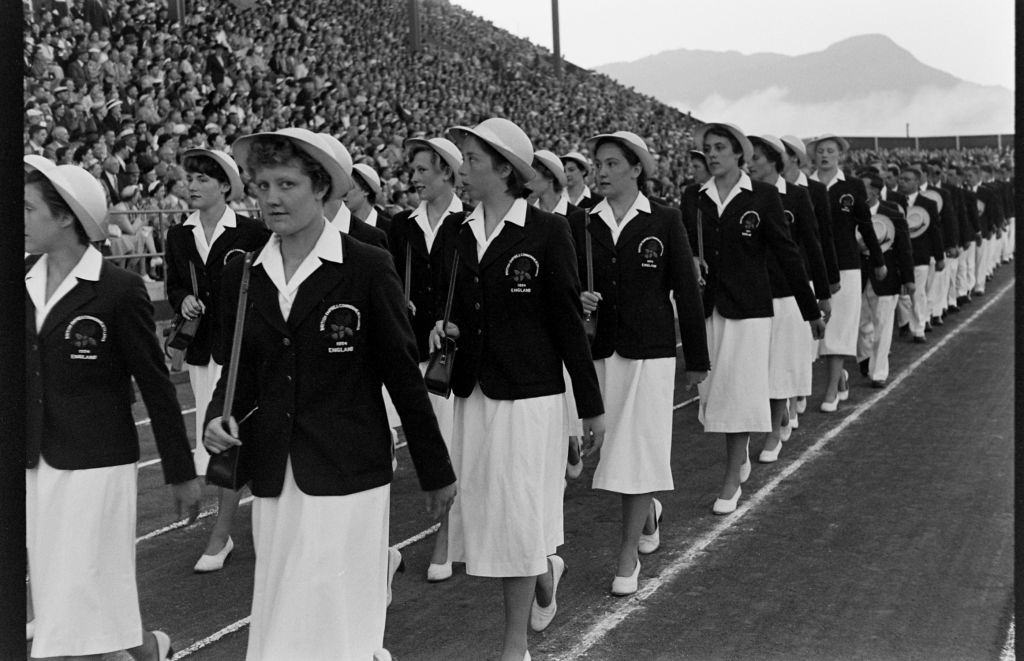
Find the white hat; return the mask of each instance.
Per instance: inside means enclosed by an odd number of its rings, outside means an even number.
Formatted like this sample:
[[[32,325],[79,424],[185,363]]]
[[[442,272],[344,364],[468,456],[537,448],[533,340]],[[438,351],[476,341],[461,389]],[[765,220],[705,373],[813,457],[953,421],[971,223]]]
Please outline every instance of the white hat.
[[[872,216],[871,219],[874,231],[882,252],[888,251],[892,246],[895,236],[895,227],[891,219],[885,215],[880,213]],[[859,247],[862,253],[867,254],[869,252],[858,227],[855,232]]]
[[[455,184],[458,185],[461,181],[459,171],[462,165],[463,161],[461,153],[456,145],[448,139],[441,137],[429,138],[431,139],[417,138],[409,138],[404,142],[404,146],[408,151],[417,146],[423,146],[436,152],[454,173]]]
[[[917,205],[912,205],[907,211],[906,217],[907,219],[909,232],[912,239],[917,238],[923,235],[929,226],[931,221],[930,215],[926,209]]]
[[[761,135],[753,135],[749,136],[750,141],[758,140],[774,150],[781,156],[785,156],[785,146],[778,137],[768,134],[763,134]]]
[[[322,136],[303,128],[286,128],[271,132],[261,132],[241,137],[233,143],[232,150],[236,161],[244,166],[252,141],[257,139],[273,137],[286,139],[293,143],[295,147],[307,154],[326,170],[330,177],[332,185],[330,194],[327,199],[340,199],[351,187],[352,183],[350,175],[336,157],[330,144]]]
[[[450,128],[448,132],[456,143],[461,142],[467,135],[471,135],[479,139],[500,153],[513,167],[520,176],[524,183],[533,179],[537,175],[531,165],[533,158],[533,148],[530,139],[520,127],[507,119],[494,117],[485,120],[474,127],[458,126]]]
[[[40,155],[33,154],[29,154],[23,156],[24,168],[25,173],[37,170],[41,171],[50,169],[56,166],[54,162]]]
[[[596,155],[596,144],[602,140],[612,140],[619,143],[637,155],[642,165],[644,172],[649,176],[656,172],[656,164],[653,156],[648,149],[646,144],[637,134],[627,131],[617,131],[610,134],[599,134],[586,141],[587,148]]]
[[[715,128],[724,130],[734,137],[740,144],[745,163],[749,163],[753,155],[753,149],[750,142],[740,128],[733,124],[717,122],[719,123],[709,123],[702,126],[695,131],[695,142],[699,147],[703,147],[704,141],[704,137],[708,131]]]
[[[537,150],[534,155],[535,162],[539,162],[548,170],[549,170],[562,187],[566,186],[567,180],[562,162],[554,153],[548,150]]]
[[[120,196],[122,199],[129,198],[135,195],[136,192],[140,191],[142,187],[136,184],[130,184],[122,189],[120,192]]]
[[[348,186],[344,190],[339,196],[332,195],[333,199],[338,199],[348,192],[352,186],[351,176],[353,171],[353,160],[350,153],[344,145],[336,138],[332,135],[327,133],[319,133],[318,136],[329,150],[349,178]]]
[[[242,198],[244,189],[238,166],[234,160],[225,152],[218,150],[196,148],[185,151],[182,157],[182,163],[188,156],[205,156],[213,159],[218,163],[227,176],[230,184],[230,189],[226,200],[230,201]]]
[[[848,151],[850,146],[848,141],[844,138],[835,134],[827,133],[816,137],[814,139],[807,142],[807,149],[809,153],[816,151],[817,144],[826,140],[834,140],[843,152]]]
[[[358,176],[373,192],[375,196],[380,197],[382,192],[379,175],[371,166],[361,163],[353,165],[353,174]]]
[[[783,144],[791,149],[797,155],[797,164],[802,165],[808,161],[807,149],[803,141],[799,138],[793,135],[783,135],[780,139]]]
[[[931,200],[935,203],[939,212],[941,212],[944,204],[940,193],[930,188],[926,190],[921,192],[922,195]]]
[[[565,161],[570,160],[575,162],[581,166],[584,170],[589,171],[591,167],[591,163],[584,155],[577,151],[570,151],[560,157],[564,166]]]
[[[56,165],[50,168],[36,170],[47,178],[75,214],[90,241],[101,241],[106,239],[105,222],[108,211],[106,197],[100,182],[87,171],[77,165]]]

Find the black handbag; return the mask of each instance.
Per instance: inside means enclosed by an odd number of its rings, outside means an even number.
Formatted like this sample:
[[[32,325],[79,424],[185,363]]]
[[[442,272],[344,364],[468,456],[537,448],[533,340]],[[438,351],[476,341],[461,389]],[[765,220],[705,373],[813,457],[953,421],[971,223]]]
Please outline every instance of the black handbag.
[[[202,318],[201,314],[191,319],[185,317],[179,310],[176,314],[170,332],[165,341],[165,354],[170,349],[185,351],[189,346],[197,333]],[[192,293],[198,300],[198,290],[197,279],[194,264],[189,260],[189,266],[192,288]]]
[[[241,446],[233,446],[219,453],[211,454],[206,473],[206,483],[238,491],[253,478],[252,451],[246,440],[251,436],[247,432],[250,425],[249,421],[258,407],[254,407],[238,423]],[[237,380],[241,346],[244,326],[250,275],[250,270],[254,256],[254,252],[246,252],[244,261],[227,376],[225,383],[225,395],[221,421],[227,430],[226,422],[231,416]]]
[[[446,336],[441,339],[441,346],[431,353],[426,371],[424,375],[424,381],[428,392],[448,399],[451,394],[451,385],[455,354],[457,347],[455,340]],[[459,255],[456,249],[452,265],[446,302],[443,317],[442,328],[446,328],[449,321],[452,306],[459,259]]]
[[[585,252],[587,287],[587,291],[594,291],[591,235],[589,231],[590,220],[589,215],[584,229],[585,239]],[[584,311],[583,318],[583,324],[586,336],[592,344],[597,334],[597,309],[592,312],[588,312]]]

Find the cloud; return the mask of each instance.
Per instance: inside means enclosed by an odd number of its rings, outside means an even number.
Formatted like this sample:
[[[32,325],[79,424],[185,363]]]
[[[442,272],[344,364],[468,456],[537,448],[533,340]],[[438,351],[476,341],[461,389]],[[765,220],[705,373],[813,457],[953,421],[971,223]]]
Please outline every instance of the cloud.
[[[912,93],[893,91],[872,93],[864,97],[831,102],[795,103],[787,101],[788,90],[773,86],[737,99],[727,99],[715,94],[696,104],[683,100],[671,104],[703,121],[723,121],[736,124],[749,133],[794,134],[803,136],[831,132],[852,136],[902,137],[906,135],[906,123],[910,123],[911,136],[977,135],[1014,133],[1013,94],[1004,88],[961,84],[951,88],[924,87]]]

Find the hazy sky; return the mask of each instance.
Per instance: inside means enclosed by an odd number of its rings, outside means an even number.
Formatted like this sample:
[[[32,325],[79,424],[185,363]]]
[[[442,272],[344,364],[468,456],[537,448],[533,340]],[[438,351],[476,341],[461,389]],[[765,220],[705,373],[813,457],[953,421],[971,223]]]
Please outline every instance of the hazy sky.
[[[771,52],[794,55],[818,51],[839,40],[865,33],[884,33],[925,63],[971,82],[1014,88],[1014,0],[866,0],[836,2],[831,0],[731,0],[699,3],[688,0],[559,0],[562,56],[584,68],[636,59],[663,51],[683,48],[721,51],[734,50],[742,53]],[[551,49],[551,0],[451,0],[511,32]]]

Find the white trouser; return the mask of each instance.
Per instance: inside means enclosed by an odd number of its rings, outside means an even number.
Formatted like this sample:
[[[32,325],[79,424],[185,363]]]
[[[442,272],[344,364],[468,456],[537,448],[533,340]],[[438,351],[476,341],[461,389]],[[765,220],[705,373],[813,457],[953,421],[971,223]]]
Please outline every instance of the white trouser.
[[[1003,261],[1008,260],[1012,258],[1013,254],[1015,235],[1015,218],[1008,218],[1008,222],[1007,228],[1003,234],[1001,255],[1000,256]]]
[[[962,266],[962,260],[963,258],[962,253],[956,257],[946,257],[946,296],[944,308],[956,306],[957,290],[956,281]]]
[[[924,336],[924,323],[929,320],[927,290],[926,286],[929,269],[929,265],[919,265],[914,267],[915,293],[911,296],[900,296],[898,302],[901,319],[910,325],[910,329],[913,335],[918,337]]]
[[[991,253],[992,239],[983,239],[977,251],[976,262],[975,281],[973,291],[979,293],[984,293],[985,289],[986,281],[989,271],[989,258]]]
[[[858,361],[869,359],[868,376],[874,381],[885,381],[889,375],[889,353],[891,347],[898,295],[877,296],[870,281],[863,292],[857,354]]]
[[[927,279],[927,297],[929,314],[933,317],[941,316],[946,306],[946,295],[945,291],[948,286],[948,260],[944,260],[945,264],[944,268],[941,272],[936,269],[936,263],[933,259],[930,264]]]
[[[973,241],[963,251],[960,258],[961,262],[957,275],[956,286],[958,296],[965,296],[970,293],[975,283],[975,279],[976,257],[977,247]]]

